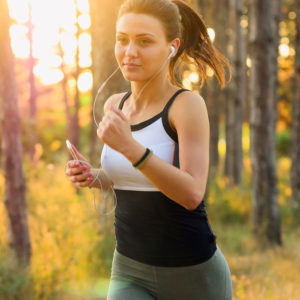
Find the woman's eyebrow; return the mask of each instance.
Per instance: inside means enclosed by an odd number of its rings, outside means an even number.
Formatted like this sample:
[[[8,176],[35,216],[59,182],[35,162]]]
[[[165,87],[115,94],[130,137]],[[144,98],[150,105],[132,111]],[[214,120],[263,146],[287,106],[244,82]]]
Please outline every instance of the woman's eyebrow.
[[[155,37],[153,34],[149,33],[142,33],[135,36],[138,36],[136,37],[148,36],[151,35],[149,36]],[[122,32],[118,32],[115,34],[128,35],[127,33]]]

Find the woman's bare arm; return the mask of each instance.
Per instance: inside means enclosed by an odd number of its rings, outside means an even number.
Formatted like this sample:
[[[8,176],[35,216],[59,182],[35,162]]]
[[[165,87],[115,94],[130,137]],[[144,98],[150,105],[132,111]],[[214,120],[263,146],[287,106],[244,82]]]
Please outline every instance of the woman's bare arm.
[[[177,131],[179,146],[179,153],[180,169],[168,163],[153,154],[140,170],[161,192],[171,199],[189,210],[194,210],[201,202],[204,196],[206,187],[209,165],[209,120],[206,105],[203,98],[193,93],[181,93],[170,108],[169,117],[171,123]],[[130,161],[135,164],[145,152],[145,147],[133,139],[133,142],[124,149],[122,154]]]

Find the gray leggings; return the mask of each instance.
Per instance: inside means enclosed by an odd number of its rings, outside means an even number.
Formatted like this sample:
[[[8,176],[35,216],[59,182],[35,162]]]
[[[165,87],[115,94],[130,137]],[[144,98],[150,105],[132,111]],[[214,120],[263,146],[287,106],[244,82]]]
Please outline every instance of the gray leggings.
[[[141,263],[121,254],[116,249],[114,252],[111,277],[107,300],[180,300],[184,299],[195,300],[232,300],[232,287],[231,274],[226,259],[217,245],[217,250],[211,258],[203,263],[190,266],[178,267],[159,267]]]

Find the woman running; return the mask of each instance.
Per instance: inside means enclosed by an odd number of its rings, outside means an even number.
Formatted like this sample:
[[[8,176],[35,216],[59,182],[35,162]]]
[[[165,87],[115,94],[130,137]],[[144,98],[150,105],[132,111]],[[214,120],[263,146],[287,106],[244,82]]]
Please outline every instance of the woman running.
[[[112,185],[117,197],[117,204],[115,214],[116,247],[113,258],[108,300],[143,300],[147,299],[170,300],[232,300],[232,284],[230,271],[226,260],[216,242],[216,237],[209,223],[203,198],[205,194],[209,167],[209,122],[206,105],[202,97],[186,89],[181,88],[177,74],[181,64],[192,63],[197,67],[203,85],[206,78],[205,69],[206,65],[213,69],[221,86],[225,86],[225,68],[229,67],[226,59],[212,44],[202,17],[183,1],[157,0],[126,0],[120,8],[116,28],[115,56],[124,77],[131,85],[131,90],[125,93],[112,95],[106,102],[104,108],[104,115],[97,132],[98,138],[105,144],[102,151],[101,162],[102,166],[100,177],[103,189],[109,189]],[[68,165],[67,174],[77,187],[86,187],[94,180],[89,168],[77,166],[71,161]]]

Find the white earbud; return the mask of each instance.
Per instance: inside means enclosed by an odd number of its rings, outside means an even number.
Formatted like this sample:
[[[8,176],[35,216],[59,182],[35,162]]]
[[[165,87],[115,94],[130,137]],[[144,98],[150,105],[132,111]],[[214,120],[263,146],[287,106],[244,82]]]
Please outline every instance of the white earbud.
[[[173,55],[175,52],[175,48],[176,47],[172,46],[169,48],[171,49],[171,53],[169,54],[168,59],[170,59]]]

